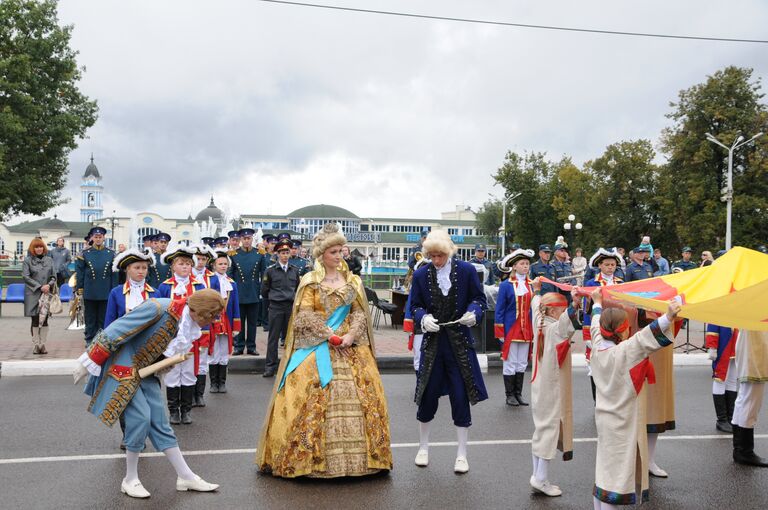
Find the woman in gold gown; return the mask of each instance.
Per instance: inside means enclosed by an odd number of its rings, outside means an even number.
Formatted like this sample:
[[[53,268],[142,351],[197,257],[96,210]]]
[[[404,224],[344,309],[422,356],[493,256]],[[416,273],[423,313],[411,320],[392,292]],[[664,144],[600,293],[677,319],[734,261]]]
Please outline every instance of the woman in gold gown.
[[[367,300],[360,278],[349,271],[340,252],[346,240],[334,222],[325,226],[313,239],[314,270],[303,277],[296,294],[285,345],[285,354],[281,360],[256,453],[256,462],[261,472],[288,478],[303,476],[326,478],[367,475],[392,468],[389,423],[386,399],[374,355],[373,337]],[[338,346],[331,345],[331,336],[342,341]]]

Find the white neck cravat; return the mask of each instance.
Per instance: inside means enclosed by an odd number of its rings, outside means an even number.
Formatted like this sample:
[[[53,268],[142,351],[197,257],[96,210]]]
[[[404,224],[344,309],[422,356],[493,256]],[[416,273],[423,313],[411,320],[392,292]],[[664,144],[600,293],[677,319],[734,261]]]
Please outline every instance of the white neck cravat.
[[[606,282],[606,285],[613,285],[614,283],[614,276],[612,275],[609,276],[602,273],[601,274],[602,279]]]
[[[450,276],[451,274],[451,260],[449,257],[443,267],[437,269],[437,277],[438,285],[443,295],[447,296],[452,285],[451,284]]]
[[[217,272],[217,276],[219,283],[219,287],[220,293],[223,298],[226,298],[228,294],[232,289],[232,285],[225,274],[218,274]]]
[[[174,275],[177,283],[173,291],[173,294],[179,296],[186,296],[187,292],[187,286],[189,283],[190,279],[189,277],[183,278],[177,275]]]
[[[142,303],[144,300],[143,292],[145,287],[145,280],[138,281],[134,281],[129,279],[129,293],[126,304],[126,313],[132,310]]]
[[[517,274],[516,272],[515,293],[516,296],[520,296],[524,295],[528,293],[528,289],[526,285],[527,275],[523,274]]]

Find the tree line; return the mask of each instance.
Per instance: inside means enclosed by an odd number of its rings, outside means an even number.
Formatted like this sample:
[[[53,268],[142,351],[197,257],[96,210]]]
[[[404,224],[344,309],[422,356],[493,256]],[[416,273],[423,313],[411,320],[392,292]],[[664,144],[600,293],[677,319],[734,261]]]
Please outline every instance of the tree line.
[[[567,156],[555,161],[540,152],[508,152],[493,177],[496,185],[501,186],[508,201],[506,223],[506,242],[534,248],[543,243],[554,243],[558,235],[564,235],[569,244],[584,247],[586,257],[599,247],[621,246],[630,249],[638,245],[643,235],[650,235],[653,243],[673,258],[685,246],[714,252],[725,247],[726,205],[722,200],[728,165],[728,151],[707,140],[706,133],[710,133],[729,147],[740,135],[749,138],[759,132],[767,133],[734,152],[732,234],[733,244],[752,248],[768,243],[768,111],[762,99],[760,80],[752,77],[753,69],[730,66],[707,77],[706,81],[681,91],[676,101],[670,102],[669,125],[662,132],[657,150],[648,139],[621,141],[607,146],[603,154],[578,166]],[[484,203],[477,214],[479,231],[491,240],[499,239],[502,211],[501,199],[491,199]],[[584,227],[580,230],[565,231],[562,227],[571,213]],[[665,161],[658,164],[660,154]]]

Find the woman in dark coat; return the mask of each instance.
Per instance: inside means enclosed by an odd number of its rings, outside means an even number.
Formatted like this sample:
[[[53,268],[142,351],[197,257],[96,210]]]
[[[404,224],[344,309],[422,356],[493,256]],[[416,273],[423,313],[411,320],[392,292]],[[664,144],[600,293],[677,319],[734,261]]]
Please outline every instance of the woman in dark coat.
[[[28,251],[28,256],[23,260],[22,275],[25,284],[24,299],[24,313],[26,317],[31,317],[31,331],[34,347],[33,354],[48,354],[45,345],[48,333],[48,317],[46,316],[42,324],[40,324],[39,302],[42,295],[51,293],[56,281],[53,259],[47,255],[47,247],[41,239],[35,238],[30,244]]]

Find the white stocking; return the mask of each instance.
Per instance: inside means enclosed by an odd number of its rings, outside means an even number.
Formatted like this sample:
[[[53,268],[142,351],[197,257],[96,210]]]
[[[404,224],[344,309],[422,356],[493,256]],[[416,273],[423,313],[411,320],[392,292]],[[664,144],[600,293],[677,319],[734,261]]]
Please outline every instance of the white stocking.
[[[533,468],[532,475],[535,479],[538,468],[539,458],[534,454],[532,454],[532,460]]]
[[[429,434],[431,422],[424,423],[419,421],[419,450],[428,451],[429,443]]]
[[[535,475],[536,480],[542,483],[548,481],[548,468],[549,460],[545,459],[539,459],[537,469]]]
[[[649,457],[649,468],[658,468],[655,462],[655,454],[656,446],[658,435],[658,433],[648,433],[647,436],[648,451]]]
[[[457,453],[457,457],[465,457],[466,459],[467,453],[468,431],[468,427],[456,427],[457,431],[458,445]]]
[[[172,447],[162,451],[166,456],[176,471],[178,477],[187,480],[194,480],[195,475],[185,461],[179,447]]]
[[[139,452],[133,452],[128,450],[126,453],[126,474],[125,478],[126,482],[130,482],[138,480],[138,474],[137,470],[138,468]]]

